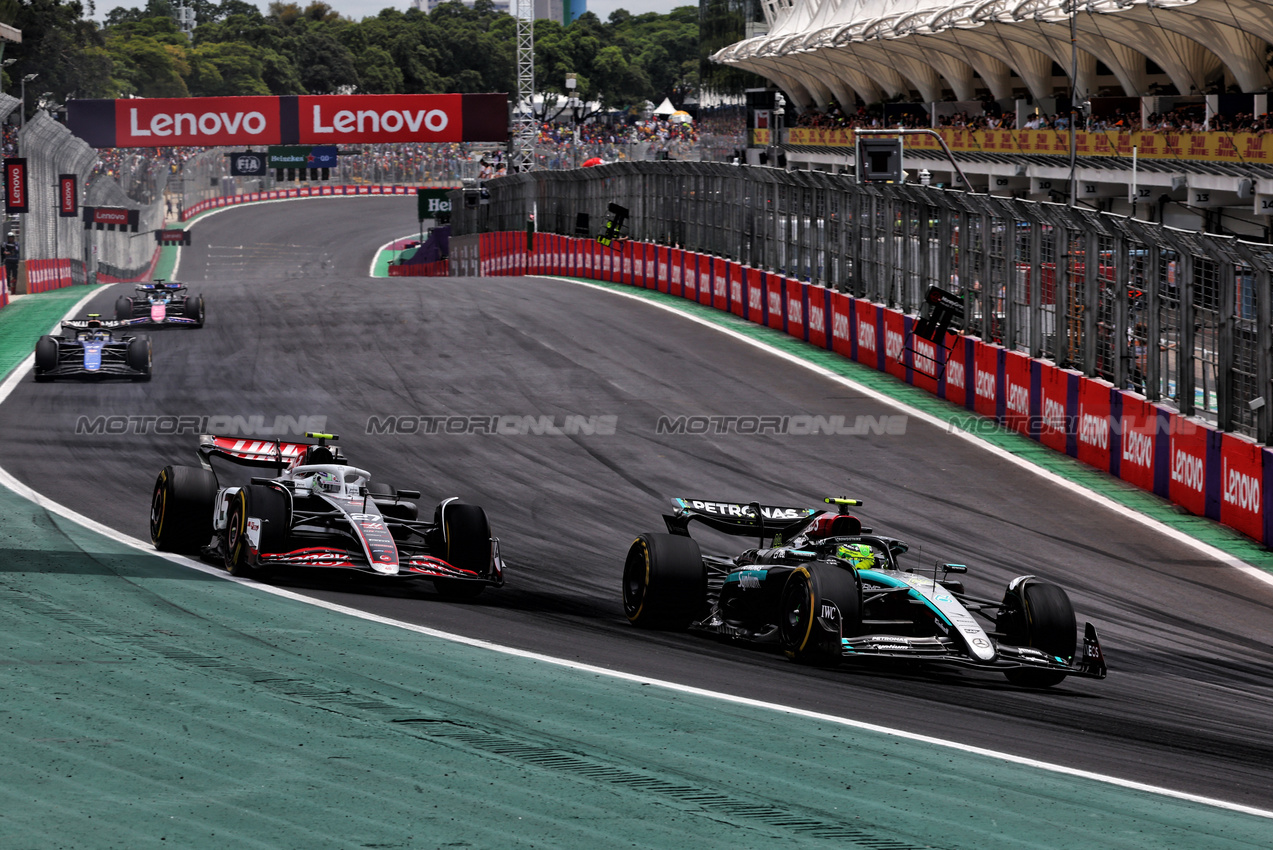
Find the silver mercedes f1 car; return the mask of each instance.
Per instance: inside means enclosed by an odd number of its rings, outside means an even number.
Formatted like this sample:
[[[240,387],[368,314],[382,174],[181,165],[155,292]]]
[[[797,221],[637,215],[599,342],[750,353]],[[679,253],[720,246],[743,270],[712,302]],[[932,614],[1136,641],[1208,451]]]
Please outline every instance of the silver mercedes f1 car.
[[[898,559],[909,548],[902,541],[870,532],[848,509],[863,504],[858,499],[824,499],[836,509],[824,510],[675,498],[676,512],[664,516],[667,533],[641,533],[629,548],[623,574],[623,605],[629,621],[641,627],[699,631],[753,643],[778,645],[795,661],[827,666],[872,660],[949,665],[1002,672],[1012,684],[1049,688],[1070,676],[1105,678],[1106,663],[1094,625],[1088,624],[1076,654],[1076,618],[1065,590],[1026,574],[1011,580],[1001,600],[979,599],[966,593],[961,581],[949,577],[968,572],[965,565],[939,562],[928,576],[903,568]],[[703,555],[687,529],[692,521],[730,535],[755,537],[758,545],[732,557]]]

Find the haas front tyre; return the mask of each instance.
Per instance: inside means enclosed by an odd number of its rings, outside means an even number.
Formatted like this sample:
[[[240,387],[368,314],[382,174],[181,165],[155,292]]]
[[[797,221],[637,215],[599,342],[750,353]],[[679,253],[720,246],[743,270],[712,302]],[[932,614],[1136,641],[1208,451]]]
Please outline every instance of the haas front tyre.
[[[284,551],[290,524],[288,497],[278,490],[264,485],[250,485],[241,489],[230,497],[222,546],[225,567],[231,574],[242,577],[261,570],[259,555]]]
[[[829,667],[837,665],[842,657],[842,636],[858,632],[861,620],[861,586],[856,571],[833,564],[812,562],[794,569],[788,577],[781,594],[779,629],[780,641],[787,656],[797,662]]]
[[[699,545],[689,536],[660,533],[647,533],[639,535],[629,549],[625,563],[623,579],[623,602],[625,614],[632,624],[643,628],[684,629],[702,613],[706,599],[706,572]]]
[[[1063,589],[1055,585],[1025,578],[1009,585],[996,622],[996,629],[1008,644],[1035,648],[1068,661],[1073,658],[1076,645],[1076,620],[1070,600]],[[1067,677],[1065,672],[1042,669],[1016,668],[1003,671],[1011,683],[1021,686],[1039,688],[1055,686]]]
[[[160,550],[197,555],[200,548],[210,543],[213,531],[213,510],[218,487],[213,472],[200,468],[167,465],[158,475],[152,496],[150,519],[150,533],[153,544]]]
[[[434,586],[441,596],[455,600],[471,599],[479,596],[486,584],[484,580],[491,572],[492,558],[492,538],[488,520],[483,509],[479,506],[450,502],[440,507],[440,521],[444,537],[445,559],[451,566],[476,573],[475,579],[434,579]]]

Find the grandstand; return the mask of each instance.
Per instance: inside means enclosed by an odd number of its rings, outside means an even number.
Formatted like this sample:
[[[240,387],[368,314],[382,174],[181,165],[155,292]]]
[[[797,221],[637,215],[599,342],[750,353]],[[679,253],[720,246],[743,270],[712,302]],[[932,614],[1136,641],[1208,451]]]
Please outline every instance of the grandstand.
[[[974,191],[1038,200],[1068,200],[1073,184],[1077,203],[1184,228],[1267,240],[1273,204],[1273,138],[1268,121],[1268,90],[1272,89],[1273,4],[1265,0],[1093,0],[1083,3],[1054,0],[996,0],[973,2],[914,0],[762,0],[768,31],[717,50],[711,61],[763,76],[775,90],[752,94],[749,105],[753,163],[781,151],[789,168],[838,171],[853,168],[853,127],[926,126],[938,128],[955,149]],[[934,142],[920,148],[907,141],[906,169],[913,174],[928,169],[935,184],[955,185],[955,176]]]

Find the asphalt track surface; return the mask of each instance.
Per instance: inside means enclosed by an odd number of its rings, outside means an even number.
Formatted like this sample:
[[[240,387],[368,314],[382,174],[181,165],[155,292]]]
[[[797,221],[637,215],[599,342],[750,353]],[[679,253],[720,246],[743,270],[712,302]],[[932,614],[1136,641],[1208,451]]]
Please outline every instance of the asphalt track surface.
[[[414,623],[632,673],[853,718],[1241,804],[1273,809],[1273,588],[913,418],[903,434],[848,436],[658,434],[659,416],[897,415],[897,410],[723,335],[643,303],[570,282],[532,278],[368,279],[367,270],[378,245],[413,229],[411,197],[291,201],[228,210],[194,225],[194,246],[184,249],[178,275],[208,299],[206,328],[154,333],[155,377],[150,384],[65,382],[52,392],[27,380],[0,407],[0,465],[54,500],[135,537],[146,538],[149,495],[156,472],[167,463],[194,463],[194,436],[76,434],[77,419],[100,416],[323,416],[353,462],[396,486],[421,488],[423,514],[440,498],[455,495],[486,507],[508,563],[508,584],[467,604],[443,602],[428,587],[377,587],[292,579],[287,586],[313,596]],[[802,669],[777,654],[696,636],[637,631],[622,616],[619,588],[623,555],[636,532],[659,530],[672,495],[808,506],[827,493],[861,497],[868,525],[909,541],[917,566],[945,560],[969,563],[968,591],[997,599],[1008,579],[1028,572],[1066,587],[1080,619],[1097,624],[1110,663],[1107,681],[1072,679],[1047,692],[1016,689],[994,673]],[[467,416],[616,416],[614,435],[367,434],[369,416]],[[100,294],[90,308],[109,315],[121,286]]]

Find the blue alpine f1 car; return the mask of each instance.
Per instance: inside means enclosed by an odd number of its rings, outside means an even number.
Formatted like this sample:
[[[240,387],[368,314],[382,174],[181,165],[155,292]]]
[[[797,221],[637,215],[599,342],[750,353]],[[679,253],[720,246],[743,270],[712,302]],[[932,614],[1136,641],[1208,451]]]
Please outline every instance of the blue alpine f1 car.
[[[116,319],[126,326],[182,326],[198,328],[203,327],[205,318],[205,305],[202,295],[189,295],[188,288],[183,284],[172,281],[157,280],[148,284],[137,284],[133,296],[120,296],[116,302]]]
[[[109,377],[129,378],[135,381],[150,381],[152,369],[152,351],[148,337],[119,334],[121,322],[101,320],[99,314],[89,314],[87,319],[61,322],[62,336],[46,335],[39,338],[35,348],[34,377],[38,383],[60,377],[104,378]]]
[[[1095,627],[1088,623],[1076,654],[1076,618],[1067,594],[1059,587],[1025,574],[1009,581],[1002,600],[980,599],[966,593],[962,582],[948,577],[968,572],[963,564],[937,563],[930,576],[903,567],[898,557],[909,548],[900,540],[874,533],[847,510],[862,503],[852,499],[826,499],[838,508],[823,510],[675,498],[676,512],[664,516],[668,533],[641,533],[629,548],[623,575],[623,606],[628,619],[636,626],[680,630],[690,629],[750,643],[778,645],[795,661],[827,666],[852,661],[956,666],[1002,672],[1011,683],[1028,687],[1050,687],[1070,676],[1105,678],[1106,665]],[[687,529],[692,521],[729,535],[754,537],[758,545],[732,557],[703,555]]]

